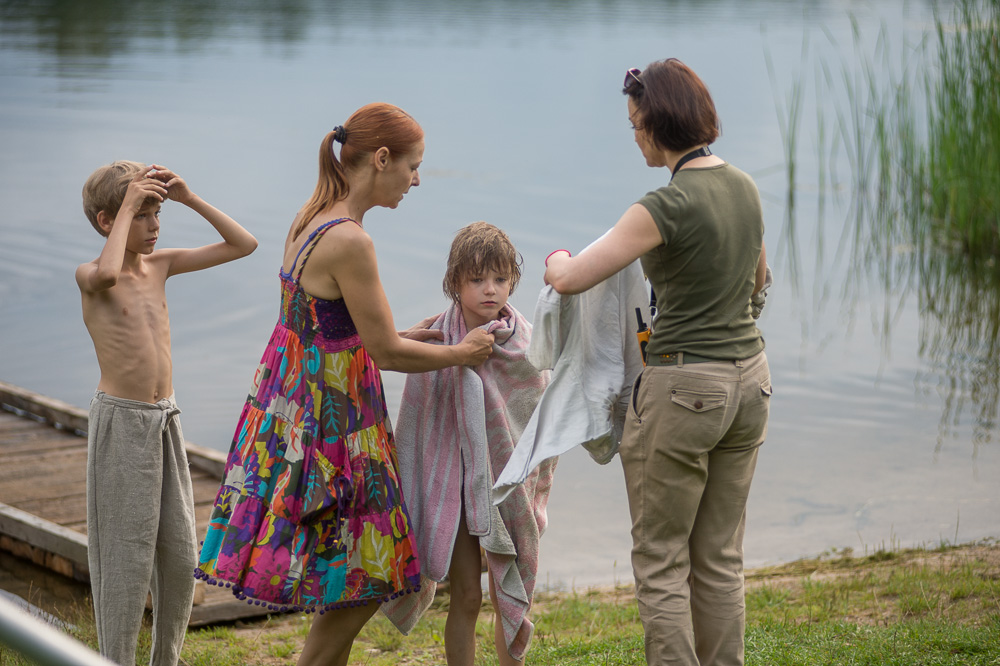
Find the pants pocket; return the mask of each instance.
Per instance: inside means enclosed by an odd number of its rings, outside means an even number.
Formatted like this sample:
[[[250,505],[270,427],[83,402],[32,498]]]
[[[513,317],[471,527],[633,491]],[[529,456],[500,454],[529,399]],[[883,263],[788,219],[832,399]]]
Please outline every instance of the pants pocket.
[[[686,450],[693,455],[699,455],[711,449],[724,435],[732,416],[729,407],[733,396],[715,382],[693,382],[687,380],[679,385],[675,383],[669,389],[664,416],[664,434],[670,439],[672,448]]]
[[[727,397],[726,393],[676,388],[670,390],[670,400],[674,403],[691,411],[697,413],[702,413],[725,406]]]
[[[640,421],[639,413],[638,393],[644,372],[640,372],[634,381],[632,387],[629,402],[629,407],[626,417]]]

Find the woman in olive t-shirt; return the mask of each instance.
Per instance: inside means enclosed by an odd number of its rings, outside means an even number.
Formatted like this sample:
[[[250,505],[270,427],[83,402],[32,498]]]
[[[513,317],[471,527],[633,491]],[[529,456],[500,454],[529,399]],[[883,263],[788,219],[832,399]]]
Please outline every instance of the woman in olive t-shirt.
[[[751,314],[750,297],[764,286],[766,267],[761,206],[757,188],[749,176],[711,153],[707,147],[718,137],[718,122],[712,97],[696,74],[675,58],[627,71],[624,88],[636,141],[649,167],[669,167],[671,182],[633,203],[610,231],[577,257],[558,249],[546,261],[545,281],[561,294],[575,294],[590,288],[639,258],[656,296],[658,311],[646,352],[646,366],[634,388],[620,449],[633,525],[632,561],[648,664],[743,664],[744,649],[743,539],[746,503],[760,445],[766,436],[771,386],[763,340]]]

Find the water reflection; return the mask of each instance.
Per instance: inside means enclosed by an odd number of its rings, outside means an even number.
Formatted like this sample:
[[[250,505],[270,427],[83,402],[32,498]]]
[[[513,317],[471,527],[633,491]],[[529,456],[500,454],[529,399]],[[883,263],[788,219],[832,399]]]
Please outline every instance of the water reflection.
[[[864,30],[855,20],[851,45],[842,49],[831,37],[813,46],[804,38],[801,63],[784,87],[776,85],[775,67],[768,62],[786,157],[787,194],[780,250],[793,287],[812,281],[816,310],[825,307],[829,293],[839,293],[843,322],[868,315],[881,346],[883,362],[889,357],[901,315],[914,301],[918,310],[918,353],[922,363],[915,380],[927,393],[936,392],[942,403],[935,451],[971,428],[972,458],[977,461],[982,445],[995,438],[1000,397],[1000,272],[995,257],[977,258],[939,237],[938,225],[928,218],[918,181],[925,166],[923,149],[925,96],[940,83],[926,73],[933,70],[936,54],[927,44],[934,27],[894,46],[884,28]],[[817,155],[804,182],[796,181],[796,166],[802,155],[796,139],[801,132],[812,137]],[[822,228],[828,205],[844,216],[838,232]],[[797,207],[797,195],[816,200],[817,213],[814,218]],[[801,258],[811,249],[816,264],[805,266]],[[799,226],[815,231],[812,238],[801,238]],[[815,93],[815,105],[804,105],[803,100]]]
[[[408,0],[373,0],[366,2],[326,2],[322,0],[178,0],[168,3],[137,3],[120,0],[77,2],[70,0],[3,1],[0,5],[0,39],[6,46],[55,54],[63,65],[59,74],[71,76],[84,64],[88,67],[107,66],[115,56],[143,52],[150,42],[169,43],[181,53],[196,52],[228,39],[251,40],[266,45],[293,45],[306,39],[312,29],[329,28],[338,31],[388,32],[404,29],[411,34],[415,25],[427,31],[417,37],[430,41],[440,34],[475,36],[486,31],[530,32],[542,39],[552,39],[582,25],[602,24],[605,29],[627,29],[637,23],[674,26],[700,22],[707,15],[751,22],[811,19],[824,12],[837,11],[839,3],[824,3],[817,0],[775,0],[748,3],[737,0],[596,0],[572,2],[561,0],[505,0],[498,2],[439,0],[412,2]]]
[[[958,396],[991,382],[948,346],[949,324],[914,306],[931,255],[894,238],[854,237],[854,225],[836,226],[850,202],[851,177],[823,164],[845,158],[844,147],[832,148],[839,120],[828,116],[824,132],[810,132],[814,107],[832,100],[805,90],[792,197],[763,55],[769,49],[778,72],[809,65],[801,55],[802,32],[829,31],[850,43],[849,11],[863,12],[872,26],[885,14],[897,35],[927,23],[930,0],[751,0],[565,0],[283,2],[190,1],[146,5],[104,0],[77,3],[0,1],[0,298],[0,378],[85,408],[99,374],[82,320],[72,268],[100,252],[100,240],[80,213],[80,186],[96,165],[121,157],[164,162],[258,236],[262,246],[251,258],[170,282],[174,376],[189,438],[214,449],[225,450],[276,311],[275,272],[289,218],[313,189],[317,138],[363,102],[385,98],[414,113],[431,136],[422,185],[400,210],[373,215],[370,227],[379,250],[380,272],[398,325],[407,325],[444,307],[438,285],[452,235],[467,222],[484,218],[507,229],[525,258],[525,274],[514,300],[521,312],[532,313],[545,255],[556,247],[581,248],[606,229],[632,200],[665,182],[663,173],[645,167],[632,139],[619,89],[624,68],[674,54],[686,60],[709,81],[725,126],[717,153],[754,175],[764,195],[768,250],[774,249],[776,282],[762,319],[776,388],[771,431],[748,512],[747,557],[757,563],[882,541],[892,529],[907,544],[955,534],[956,505],[962,504],[962,539],[994,534],[1000,498],[995,483],[971,483],[969,410],[973,399],[956,400],[939,456],[934,457],[936,427],[945,406],[946,362],[964,364]],[[541,558],[553,584],[603,582],[628,569],[629,521],[620,468],[569,455],[561,462]],[[892,358],[866,334],[845,335],[840,296],[858,311],[875,302],[871,319],[890,322]],[[215,240],[203,224],[172,204],[165,209],[167,245],[187,246]],[[787,207],[806,301],[815,283],[813,308],[795,296],[779,231]],[[849,265],[854,246],[897,262],[885,278],[872,265]],[[976,467],[986,480],[1000,469],[995,447],[981,447]],[[395,413],[402,387],[401,376],[386,372],[387,396]],[[814,187],[810,173],[827,168],[823,188]],[[931,360],[935,330],[942,346],[940,363]],[[927,348],[918,359],[918,331]]]
[[[142,56],[145,42],[173,42],[180,52],[199,51],[208,43],[243,34],[264,43],[287,43],[302,40],[317,9],[317,3],[306,0],[249,1],[236,3],[183,0],[167,3],[138,3],[114,0],[81,3],[68,0],[40,0],[31,2],[4,2],[0,19],[0,36],[7,45],[56,54],[61,63],[74,65],[59,71],[69,75],[82,64],[91,67],[105,65],[116,55],[135,53]],[[146,52],[152,59],[156,54]]]
[[[1000,270],[995,259],[973,260],[962,254],[932,253],[921,262],[919,291],[922,305],[919,354],[929,362],[931,374],[923,380],[932,386],[937,375],[937,388],[945,397],[940,423],[937,452],[941,449],[944,439],[951,436],[960,424],[964,412],[971,413],[973,420],[973,459],[978,458],[981,446],[992,441],[997,427],[997,415],[1000,404]]]

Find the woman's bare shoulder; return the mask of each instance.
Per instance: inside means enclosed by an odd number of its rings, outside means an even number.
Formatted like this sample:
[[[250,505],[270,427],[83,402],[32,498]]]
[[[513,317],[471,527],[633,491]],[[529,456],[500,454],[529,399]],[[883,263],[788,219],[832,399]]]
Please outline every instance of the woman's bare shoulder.
[[[374,242],[368,233],[359,225],[351,220],[347,220],[332,227],[325,232],[317,245],[317,251],[322,249],[326,252],[348,255],[357,252],[365,252],[373,250]]]

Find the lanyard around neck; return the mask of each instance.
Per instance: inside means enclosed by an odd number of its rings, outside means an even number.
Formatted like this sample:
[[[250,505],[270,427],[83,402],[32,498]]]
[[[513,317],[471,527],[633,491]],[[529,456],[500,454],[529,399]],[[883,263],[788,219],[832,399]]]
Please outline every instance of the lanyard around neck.
[[[682,156],[676,164],[672,172],[671,181],[684,164],[685,164],[689,161],[699,157],[708,156],[712,154],[710,150],[706,145]]]

